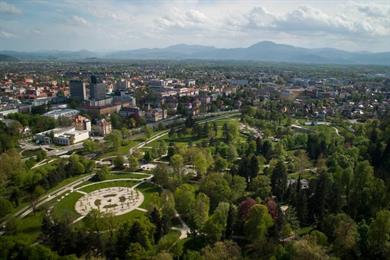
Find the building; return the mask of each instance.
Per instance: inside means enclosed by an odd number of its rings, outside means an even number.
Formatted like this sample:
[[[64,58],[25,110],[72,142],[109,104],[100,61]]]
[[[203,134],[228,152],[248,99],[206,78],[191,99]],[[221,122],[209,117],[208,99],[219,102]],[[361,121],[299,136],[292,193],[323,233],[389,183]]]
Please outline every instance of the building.
[[[230,79],[229,81],[230,85],[237,86],[247,86],[249,82],[248,80],[244,79]]]
[[[86,131],[91,132],[91,121],[87,118],[83,116],[79,115],[77,115],[74,120],[74,123],[76,130],[88,130]]]
[[[95,84],[102,83],[101,79],[95,75],[91,75],[90,80],[91,84]]]
[[[131,117],[133,116],[138,117],[142,117],[143,115],[143,113],[140,108],[136,107],[123,107],[119,112],[120,116],[125,117]]]
[[[98,136],[105,136],[111,133],[112,131],[112,127],[111,122],[108,121],[104,119],[102,119],[97,121],[96,125],[94,125],[93,129],[93,133]]]
[[[113,104],[113,99],[112,97],[108,97],[108,98],[99,99],[95,99],[89,100],[89,106],[92,107],[100,107],[109,106]]]
[[[187,81],[186,79],[186,84],[184,84],[188,87],[195,87],[196,83],[196,80],[192,79],[188,79]]]
[[[81,108],[84,113],[87,113],[93,116],[99,116],[108,115],[114,113],[118,113],[120,110],[122,106],[122,104],[111,104],[113,105],[99,106],[92,106],[86,105]]]
[[[88,139],[89,137],[89,131],[85,130],[81,131],[79,130],[75,130],[73,131],[67,132],[62,135],[61,135],[54,137],[54,143],[60,145],[71,145]]]
[[[90,98],[94,100],[100,100],[105,99],[106,95],[106,87],[104,83],[91,83],[90,88]]]
[[[80,80],[72,80],[69,82],[70,90],[70,96],[72,99],[79,100],[85,100],[87,99],[86,88],[85,83]]]
[[[56,119],[63,117],[72,118],[78,115],[79,113],[79,111],[74,109],[57,109],[45,113],[42,115]]]
[[[52,144],[52,143],[60,145],[71,145],[88,139],[89,137],[89,132],[86,130],[78,130],[77,131],[75,127],[67,127],[63,128],[57,128],[39,133],[35,135],[33,139],[38,143],[45,144]]]
[[[118,90],[126,90],[130,88],[131,86],[131,82],[127,80],[119,80],[121,81],[116,82],[114,90],[115,88],[116,92]]]
[[[167,116],[167,111],[162,109],[157,108],[149,111],[145,114],[147,121],[152,122],[156,122],[166,118]]]

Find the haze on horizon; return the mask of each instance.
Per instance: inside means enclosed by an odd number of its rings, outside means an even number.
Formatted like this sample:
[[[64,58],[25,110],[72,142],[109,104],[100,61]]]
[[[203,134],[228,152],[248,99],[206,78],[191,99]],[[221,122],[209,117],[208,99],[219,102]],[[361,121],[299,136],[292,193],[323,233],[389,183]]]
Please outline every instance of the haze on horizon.
[[[329,47],[352,51],[370,51],[375,52],[390,51],[390,1],[324,1],[222,1],[204,0],[190,1],[88,0],[60,0],[56,1],[44,0],[0,0],[0,50],[34,51],[39,50],[76,50],[85,49],[95,51],[107,51],[162,47],[178,44],[194,44],[228,48],[237,47],[245,47],[264,40],[304,47],[315,48]]]

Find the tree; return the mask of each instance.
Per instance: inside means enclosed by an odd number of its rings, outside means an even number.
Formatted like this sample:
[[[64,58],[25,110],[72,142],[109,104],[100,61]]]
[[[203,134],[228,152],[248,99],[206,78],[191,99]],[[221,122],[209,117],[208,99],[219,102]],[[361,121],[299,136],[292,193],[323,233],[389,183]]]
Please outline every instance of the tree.
[[[128,158],[129,166],[129,170],[131,171],[135,171],[139,169],[139,165],[138,158],[133,155],[130,155]]]
[[[95,175],[92,179],[94,180],[92,181],[101,181],[106,180],[107,176],[109,173],[110,172],[108,167],[105,165],[100,169],[99,169]]]
[[[333,241],[333,246],[334,250],[339,256],[343,257],[354,257],[355,251],[357,249],[358,235],[357,225],[348,215],[344,213],[333,215],[328,215],[324,220],[325,228],[325,232],[329,238]]]
[[[158,150],[159,156],[162,156],[166,154],[168,149],[168,146],[166,142],[162,140],[158,142],[158,148],[157,146]]]
[[[16,150],[12,149],[0,154],[0,190],[6,187],[9,181],[12,180],[16,180],[20,179],[20,177],[24,175],[26,171],[22,162],[19,154]]]
[[[175,198],[176,208],[180,214],[182,214],[186,216],[190,214],[193,208],[193,205],[195,201],[195,191],[192,185],[188,184],[183,184],[176,189],[175,194]]]
[[[45,191],[42,186],[39,185],[35,187],[31,195],[31,205],[34,213],[36,210],[36,206],[38,198],[42,195]]]
[[[135,243],[131,243],[126,253],[126,259],[142,260],[145,259],[146,251],[144,247],[139,243],[137,242],[133,242]]]
[[[320,175],[318,179],[315,182],[315,190],[314,195],[311,196],[309,206],[310,214],[309,214],[313,219],[315,221],[319,221],[320,223],[328,210],[328,198],[330,194],[329,189],[330,191],[330,177],[328,173],[323,171],[320,171],[319,175]]]
[[[98,148],[97,144],[94,141],[90,140],[86,140],[85,142],[84,140],[83,146],[84,150],[89,153],[95,152]]]
[[[256,201],[255,200],[251,198],[247,198],[240,203],[239,208],[239,213],[240,219],[245,220],[246,220],[247,217],[250,209],[252,206],[256,205]]]
[[[71,173],[71,176],[74,176],[84,174],[86,169],[80,158],[81,158],[80,156],[76,155],[72,155],[69,159],[68,164],[66,168],[67,168],[66,170]]]
[[[280,202],[282,202],[284,197],[284,195],[287,189],[287,170],[285,165],[283,161],[279,160],[273,170],[271,178],[272,193],[277,197]]]
[[[246,179],[242,177],[237,175],[230,175],[226,174],[224,177],[228,182],[231,190],[231,194],[230,199],[233,201],[235,201],[243,196],[245,192],[247,184],[245,180]]]
[[[165,251],[162,251],[152,258],[152,260],[173,260],[173,256],[169,253]]]
[[[248,215],[244,223],[244,232],[247,239],[254,242],[257,241],[264,241],[266,237],[269,228],[273,226],[273,221],[271,216],[268,212],[268,210],[266,206],[260,204],[256,204],[249,209]]]
[[[209,241],[215,242],[221,239],[225,233],[227,222],[228,215],[229,211],[229,204],[225,202],[220,202],[212,215],[206,222],[204,226],[203,232],[205,233]]]
[[[201,253],[203,258],[209,260],[237,260],[241,259],[241,252],[240,248],[235,242],[231,241],[224,241],[222,242],[217,242],[212,246],[209,245],[203,249],[202,249]]]
[[[194,224],[196,229],[201,230],[208,219],[209,215],[210,202],[209,197],[205,194],[201,192],[196,196],[195,204],[194,202],[192,214]]]
[[[153,158],[150,151],[146,151],[144,155],[144,161],[147,162],[151,162]]]
[[[223,126],[223,137],[226,143],[230,144],[231,143],[235,142],[239,135],[239,128],[237,123],[235,122],[228,122],[230,123],[225,123]]]
[[[154,226],[147,218],[135,220],[131,226],[127,222],[118,229],[115,241],[115,249],[112,258],[116,257],[122,259],[126,259],[126,257],[133,257],[130,259],[133,259],[141,256],[144,257],[146,251],[152,248],[152,244],[154,231]]]
[[[253,179],[249,185],[249,190],[253,192],[255,197],[257,196],[261,198],[261,199],[265,199],[267,197],[271,194],[271,181],[269,177],[265,175],[259,175]]]
[[[257,176],[259,172],[260,169],[259,164],[257,157],[253,154],[250,158],[249,167],[250,167],[249,176],[250,180],[251,180]]]
[[[367,219],[375,216],[375,213],[386,205],[386,190],[384,182],[380,179],[375,177],[373,168],[368,161],[362,161],[357,163],[354,172],[354,176],[348,203],[348,213],[355,219],[359,219],[363,218]]]
[[[235,145],[231,144],[228,147],[227,152],[226,159],[232,162],[237,159],[238,155],[237,149],[236,149]]]
[[[369,225],[368,236],[368,246],[372,256],[384,259],[390,255],[390,210],[382,210],[377,213],[375,218],[373,222]]]
[[[153,176],[154,174],[154,182],[159,185],[160,185],[165,188],[167,188],[173,191],[174,189],[174,187],[170,187],[171,185],[169,184],[171,184],[169,176],[170,174],[170,169],[165,165],[159,165],[154,169],[152,171]]]
[[[113,164],[116,169],[120,169],[120,170],[124,169],[124,159],[122,155],[120,155],[116,156],[113,160]]]
[[[224,171],[228,166],[228,164],[227,160],[218,155],[215,160],[214,170],[220,172]]]
[[[12,203],[9,201],[5,199],[1,198],[0,199],[0,218],[4,217],[5,216],[11,212],[13,207],[12,208]]]
[[[197,171],[200,176],[204,176],[206,174],[210,161],[207,160],[205,156],[202,152],[197,152],[199,153],[195,153],[193,159],[193,163]]]
[[[182,156],[180,154],[176,154],[172,156],[170,160],[170,163],[174,170],[177,175],[181,177],[182,176],[182,172],[184,164],[184,160]]]
[[[219,202],[228,202],[231,194],[231,190],[228,183],[225,178],[220,174],[216,173],[212,173],[208,175],[202,180],[200,187],[200,191],[206,194],[210,199],[210,204],[212,208],[215,208]]]
[[[118,130],[114,130],[108,135],[107,135],[105,139],[109,142],[113,150],[118,150],[122,143],[122,133]]]
[[[153,132],[152,128],[147,126],[145,126],[144,131],[147,138],[150,138]]]
[[[292,244],[292,259],[295,260],[310,260],[317,259],[315,260],[329,259],[329,258],[326,254],[325,250],[320,246],[312,242],[305,239],[300,239],[302,240],[294,241]]]
[[[151,223],[155,225],[154,240],[155,241],[159,241],[161,237],[162,237],[164,233],[164,229],[162,217],[160,211],[157,207],[154,207],[150,214],[149,215],[149,219],[151,222]]]

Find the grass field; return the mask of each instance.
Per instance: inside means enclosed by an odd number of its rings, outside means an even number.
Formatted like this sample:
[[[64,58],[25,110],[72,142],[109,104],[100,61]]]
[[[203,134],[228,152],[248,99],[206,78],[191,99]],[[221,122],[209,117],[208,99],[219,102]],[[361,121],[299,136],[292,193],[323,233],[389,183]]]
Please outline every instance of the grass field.
[[[161,188],[153,184],[149,183],[144,183],[137,187],[138,191],[139,190],[143,193],[144,197],[144,201],[141,205],[140,208],[142,208],[147,209],[149,206],[151,201],[151,197],[153,193],[157,193],[161,191]]]
[[[74,206],[78,199],[84,195],[77,192],[72,192],[67,196],[59,202],[55,204],[52,213],[53,217],[61,219],[66,217],[73,220],[81,216],[75,211]],[[140,207],[143,208],[147,208],[150,204],[152,194],[160,191],[160,188],[150,183],[144,183],[137,187],[144,195],[144,201]],[[99,183],[80,189],[86,192],[90,192],[95,190],[109,187],[124,186],[128,187],[132,186],[136,184],[136,182],[130,181],[114,181],[116,182]],[[135,210],[126,214],[117,216],[112,216],[112,221],[115,222],[115,225],[127,222],[132,221],[136,218],[141,217],[146,217],[145,212]],[[84,219],[76,225],[89,225],[88,219],[84,220]]]
[[[106,179],[112,179],[129,178],[142,179],[147,177],[150,176],[149,174],[145,173],[136,173],[128,172],[122,171],[124,172],[112,172],[106,176]]]
[[[77,192],[72,192],[67,196],[59,202],[55,204],[52,213],[53,217],[56,218],[61,219],[65,217],[72,219],[75,219],[80,216],[76,211],[75,212],[74,206],[78,199],[82,197],[84,195]]]
[[[121,186],[126,187],[130,187],[134,186],[137,182],[135,181],[131,181],[121,180],[121,181],[103,182],[99,182],[95,184],[82,188],[79,190],[89,193],[87,192],[91,192],[95,190],[111,187],[119,187]]]
[[[138,210],[134,210],[130,212],[122,215],[116,216],[110,216],[103,219],[102,218],[101,224],[100,226],[101,230],[108,230],[109,228],[109,223],[111,222],[112,227],[115,229],[121,225],[121,224],[128,223],[132,223],[138,219],[142,219],[147,218],[146,213]],[[81,227],[83,227],[94,230],[94,227],[90,220],[87,217],[78,222],[74,225]]]
[[[42,219],[44,215],[44,211],[38,211],[22,219],[15,219],[15,223],[16,231],[14,236],[18,240],[24,241],[25,242],[29,244],[33,244],[39,237],[41,233],[41,229]]]

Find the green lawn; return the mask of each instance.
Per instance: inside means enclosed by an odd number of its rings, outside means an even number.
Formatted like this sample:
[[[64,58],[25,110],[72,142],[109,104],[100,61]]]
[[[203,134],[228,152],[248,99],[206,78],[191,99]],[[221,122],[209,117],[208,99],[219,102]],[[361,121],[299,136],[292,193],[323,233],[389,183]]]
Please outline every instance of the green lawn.
[[[44,215],[44,211],[39,211],[32,214],[31,214],[25,218],[16,220],[16,228],[17,226],[15,237],[19,240],[27,242],[29,244],[33,244],[39,237],[41,233],[41,229],[42,219]]]
[[[113,156],[122,155],[130,154],[129,153],[130,148],[134,147],[135,145],[139,143],[137,140],[128,140],[126,145],[124,145],[118,148],[119,149],[114,151],[110,150],[109,150],[103,153],[98,156],[99,159],[102,158]]]
[[[22,156],[26,158],[26,157],[30,157],[35,156],[43,150],[40,148],[33,150],[26,150],[22,152]]]
[[[296,231],[297,235],[302,236],[310,233],[313,229],[313,227],[309,227],[311,226],[307,227],[303,227],[301,228]]]
[[[71,219],[75,219],[80,216],[75,210],[74,208],[75,204],[79,198],[81,198],[83,195],[77,192],[72,192],[67,196],[59,202],[55,202],[52,214],[54,218],[58,218],[60,219],[64,217],[67,217]]]
[[[125,223],[132,223],[136,220],[139,219],[143,219],[147,217],[145,213],[145,212],[140,211],[138,210],[134,210],[130,212],[122,215],[116,216],[111,216],[106,218],[101,221],[101,223],[100,227],[102,231],[110,229],[109,228],[109,223],[111,222],[114,229]],[[88,216],[75,224],[77,226],[88,228],[90,229],[94,229],[93,224],[89,221]]]
[[[149,183],[144,183],[137,187],[138,191],[139,190],[143,193],[144,197],[144,201],[141,205],[140,208],[148,209],[148,208],[150,204],[151,197],[153,193],[158,193],[162,190],[159,187],[153,184]]]
[[[62,187],[79,179],[90,174],[91,173],[87,173],[87,174],[80,175],[72,177],[71,177],[60,182],[58,184],[46,191],[46,193],[53,191]]]
[[[138,182],[134,181],[128,181],[125,180],[121,181],[117,181],[98,183],[82,188],[79,190],[86,192],[91,192],[95,190],[111,187],[121,187],[119,186],[126,187],[131,187],[133,186]]]
[[[150,176],[149,174],[145,173],[141,173],[137,174],[137,173],[128,172],[122,171],[124,172],[112,172],[106,176],[106,179],[112,179],[129,178],[142,179],[147,177]]]
[[[309,180],[317,177],[318,176],[315,172],[311,171],[304,171],[304,172],[300,174],[299,172],[292,173],[288,174],[288,178],[291,179],[298,179],[299,177],[299,175],[301,175],[301,179],[307,179]]]
[[[74,206],[78,199],[82,197],[83,195],[77,192],[73,192],[57,203],[56,201],[52,213],[55,218],[62,218],[66,217],[73,220],[81,216],[75,211]],[[89,192],[99,189],[108,187],[123,186],[127,187],[132,186],[137,182],[127,181],[115,181],[117,182],[98,183],[81,189],[82,191]],[[150,199],[153,193],[160,191],[160,188],[152,184],[148,183],[143,183],[138,188],[143,194],[145,199],[140,208],[147,208],[150,202]],[[113,217],[116,224],[125,222],[130,221],[137,217],[145,216],[145,212],[135,210],[126,214],[118,216]],[[87,223],[82,223],[79,225],[83,225]]]

